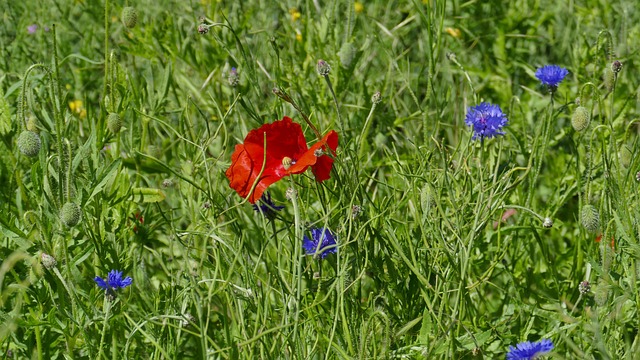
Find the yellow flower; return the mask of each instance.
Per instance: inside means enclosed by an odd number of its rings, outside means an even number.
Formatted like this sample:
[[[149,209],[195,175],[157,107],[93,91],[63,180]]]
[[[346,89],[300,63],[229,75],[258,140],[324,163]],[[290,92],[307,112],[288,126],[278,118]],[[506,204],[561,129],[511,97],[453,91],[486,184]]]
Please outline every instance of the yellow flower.
[[[455,28],[448,27],[444,29],[448,34],[455,38],[459,38],[461,34],[461,32],[459,29]]]
[[[74,113],[80,117],[81,118],[85,118],[87,113],[83,106],[83,104],[82,100],[74,100],[69,102],[69,108],[71,109],[72,113]]]
[[[292,19],[292,22],[294,22],[301,18],[301,13],[295,8],[291,8],[289,11],[290,14]]]
[[[356,13],[360,13],[363,12],[364,9],[364,5],[361,3],[357,1],[354,4],[354,9]]]
[[[298,42],[302,42],[302,35],[298,29],[296,29],[296,39]]]

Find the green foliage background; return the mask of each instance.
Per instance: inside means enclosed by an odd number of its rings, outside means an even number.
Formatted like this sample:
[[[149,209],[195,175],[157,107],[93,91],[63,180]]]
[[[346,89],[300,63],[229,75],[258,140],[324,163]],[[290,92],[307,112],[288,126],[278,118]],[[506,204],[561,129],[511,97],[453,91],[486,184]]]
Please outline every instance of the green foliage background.
[[[639,319],[640,235],[638,197],[638,45],[640,18],[635,1],[361,1],[149,1],[0,1],[0,58],[0,356],[7,358],[211,358],[296,358],[416,358],[503,358],[510,344],[549,338],[554,342],[553,359],[635,359],[640,352]],[[331,179],[319,185],[310,173],[287,178],[269,188],[275,202],[286,207],[270,222],[230,189],[225,174],[234,148],[250,130],[287,115],[302,124],[309,141],[313,136],[299,111],[273,93],[274,87],[287,94],[321,131],[338,130],[341,139]],[[483,101],[499,104],[510,120],[504,137],[474,142],[464,120],[467,108]],[[321,261],[302,254],[301,239],[312,226],[327,227],[338,237],[339,253]],[[535,69],[548,63],[564,66],[571,72],[552,97],[535,77]],[[116,268],[134,281],[110,300],[92,281]],[[35,159],[18,151],[17,138],[27,126],[38,131],[43,145]],[[64,226],[59,211],[67,201],[79,204],[83,215],[77,227]],[[591,126],[579,133],[570,126],[577,100],[591,112]],[[584,205],[594,205],[600,218],[595,233],[584,228]],[[128,30],[119,18],[126,5],[137,8],[137,26]],[[615,59],[624,65],[612,84],[605,84],[605,71]],[[124,123],[117,135],[106,128],[108,113],[117,113]],[[319,58],[331,64],[330,84],[315,72]],[[42,253],[55,257],[58,266],[44,268]],[[289,186],[298,190],[295,205],[284,197]],[[235,87],[228,79],[232,67],[238,68],[239,82]],[[591,291],[579,292],[579,283],[588,279]],[[197,33],[203,15],[209,32]],[[379,90],[382,101],[373,107],[371,98]]]

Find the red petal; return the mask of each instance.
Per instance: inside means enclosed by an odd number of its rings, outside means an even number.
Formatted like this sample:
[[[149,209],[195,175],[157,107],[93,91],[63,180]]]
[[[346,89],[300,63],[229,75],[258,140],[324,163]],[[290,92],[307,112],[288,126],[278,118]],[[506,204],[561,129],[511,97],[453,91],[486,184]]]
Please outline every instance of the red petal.
[[[272,123],[263,125],[258,129],[251,130],[247,135],[243,144],[237,145],[232,156],[232,163],[225,174],[230,181],[230,185],[242,198],[247,197],[264,164],[264,170],[249,200],[252,204],[259,199],[266,188],[292,172],[285,170],[282,164],[282,159],[286,157],[297,159],[307,152],[307,145],[300,125],[293,122],[288,116]],[[266,142],[266,161],[265,165],[265,140]]]
[[[312,166],[312,172],[314,173],[316,181],[321,182],[326,180],[330,178],[330,174],[334,160],[331,156],[326,155],[322,155],[317,159],[316,164]],[[332,130],[322,139],[328,146],[334,156],[338,145],[338,134]],[[327,146],[322,146],[322,149],[326,151],[327,150]],[[316,144],[311,148],[314,149],[317,144]]]

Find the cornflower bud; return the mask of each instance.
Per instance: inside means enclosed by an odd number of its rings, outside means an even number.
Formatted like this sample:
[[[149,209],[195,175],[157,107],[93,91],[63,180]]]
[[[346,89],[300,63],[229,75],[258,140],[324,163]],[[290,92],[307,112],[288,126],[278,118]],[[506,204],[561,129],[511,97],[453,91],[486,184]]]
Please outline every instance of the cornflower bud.
[[[317,71],[320,76],[328,76],[331,70],[331,66],[325,61],[321,59],[319,59],[317,65]]]

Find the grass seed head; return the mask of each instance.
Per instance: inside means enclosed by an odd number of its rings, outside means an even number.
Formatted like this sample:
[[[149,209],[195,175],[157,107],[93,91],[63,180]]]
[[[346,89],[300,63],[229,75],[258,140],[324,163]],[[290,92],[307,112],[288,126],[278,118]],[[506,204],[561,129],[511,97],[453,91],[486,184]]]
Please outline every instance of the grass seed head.
[[[583,206],[580,218],[582,224],[587,230],[591,232],[595,232],[599,227],[600,223],[599,214],[598,210],[592,204]]]

